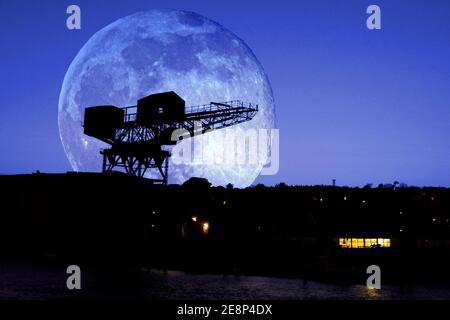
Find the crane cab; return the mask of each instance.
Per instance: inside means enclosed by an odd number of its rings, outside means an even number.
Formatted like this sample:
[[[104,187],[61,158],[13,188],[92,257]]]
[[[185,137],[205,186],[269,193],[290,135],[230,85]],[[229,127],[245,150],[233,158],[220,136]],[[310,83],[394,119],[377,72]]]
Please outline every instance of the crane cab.
[[[185,101],[173,91],[168,92],[159,93],[150,95],[138,100],[137,105],[137,115],[136,119],[138,123],[146,125],[155,124],[181,122],[185,121]]]

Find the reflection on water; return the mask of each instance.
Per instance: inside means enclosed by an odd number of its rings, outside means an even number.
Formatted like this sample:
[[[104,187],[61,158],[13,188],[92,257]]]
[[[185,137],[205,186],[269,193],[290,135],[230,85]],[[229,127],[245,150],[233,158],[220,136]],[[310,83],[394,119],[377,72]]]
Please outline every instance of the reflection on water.
[[[145,291],[145,297],[157,299],[251,299],[309,300],[321,299],[354,300],[365,300],[372,299],[377,300],[396,299],[408,300],[437,299],[450,299],[450,288],[439,286],[417,286],[411,287],[389,286],[382,286],[382,290],[369,289],[364,285],[340,285],[295,279],[273,278],[266,277],[244,276],[202,275],[186,274],[181,272],[169,271],[166,276],[161,272],[153,270],[148,273],[148,277],[153,284],[152,288]]]
[[[200,274],[192,274],[176,271],[163,272],[158,270],[148,270],[141,273],[139,283],[143,286],[138,290],[127,291],[121,287],[114,287],[115,276],[110,277],[113,286],[106,291],[93,290],[90,281],[92,273],[86,270],[82,271],[82,290],[75,292],[66,289],[66,277],[65,268],[54,266],[39,267],[0,265],[0,299],[58,299],[87,298],[163,300],[167,299],[174,300],[179,299],[194,300],[198,299],[239,300],[313,300],[317,299],[358,300],[388,300],[392,299],[411,300],[450,299],[450,286],[422,285],[411,287],[383,285],[381,290],[369,289],[364,285],[342,285],[292,279],[246,276]]]

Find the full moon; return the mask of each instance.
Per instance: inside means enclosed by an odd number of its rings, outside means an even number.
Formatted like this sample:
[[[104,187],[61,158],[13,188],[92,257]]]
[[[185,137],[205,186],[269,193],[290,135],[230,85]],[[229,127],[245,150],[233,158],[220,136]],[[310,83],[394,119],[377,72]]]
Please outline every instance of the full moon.
[[[120,107],[136,105],[136,100],[153,93],[174,91],[186,101],[186,107],[233,100],[239,100],[259,105],[259,111],[253,119],[229,128],[238,136],[251,129],[275,129],[275,109],[272,91],[267,75],[251,50],[244,41],[217,23],[196,13],[172,10],[153,10],[134,14],[117,20],[94,34],[81,49],[67,70],[59,97],[58,118],[60,137],[70,164],[75,171],[101,172],[102,158],[99,151],[109,146],[84,134],[82,125],[85,107],[100,105],[114,105]],[[232,184],[236,187],[246,187],[252,184],[261,171],[263,163],[228,163],[217,161],[210,163],[195,162],[180,164],[170,160],[169,165],[169,183],[182,183],[192,177],[204,177],[214,185]],[[201,142],[204,154],[218,155],[237,143],[231,141],[225,142],[233,145],[224,146],[222,129],[197,136],[183,141]],[[235,152],[250,152],[248,147]]]

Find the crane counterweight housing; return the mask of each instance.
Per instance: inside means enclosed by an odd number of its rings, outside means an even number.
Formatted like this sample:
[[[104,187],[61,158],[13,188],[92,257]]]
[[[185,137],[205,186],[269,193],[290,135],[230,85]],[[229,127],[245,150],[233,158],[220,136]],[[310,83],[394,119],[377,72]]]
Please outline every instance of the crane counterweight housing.
[[[106,142],[114,140],[116,131],[117,128],[122,126],[124,121],[124,110],[120,108],[113,106],[97,106],[93,107],[89,107],[85,109],[84,124],[84,134],[94,137],[98,139]]]

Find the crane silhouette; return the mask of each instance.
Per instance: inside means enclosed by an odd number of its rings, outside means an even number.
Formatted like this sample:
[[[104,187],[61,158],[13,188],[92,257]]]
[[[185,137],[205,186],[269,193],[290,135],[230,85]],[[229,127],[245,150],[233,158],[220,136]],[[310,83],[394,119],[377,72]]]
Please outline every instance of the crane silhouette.
[[[150,95],[138,100],[136,106],[120,108],[115,106],[97,106],[85,108],[84,123],[84,134],[98,139],[110,145],[110,148],[104,149],[99,152],[103,155],[103,172],[110,172],[117,168],[123,168],[127,174],[143,177],[146,172],[154,170],[161,179],[150,179],[155,183],[167,184],[168,178],[168,160],[171,155],[169,151],[163,149],[163,146],[174,145],[178,142],[172,138],[172,133],[178,129],[184,129],[191,135],[186,138],[205,133],[210,130],[214,130],[238,124],[252,119],[258,111],[258,105],[237,100],[222,102],[213,102],[203,105],[185,108],[185,101],[174,92],[170,91]]]

